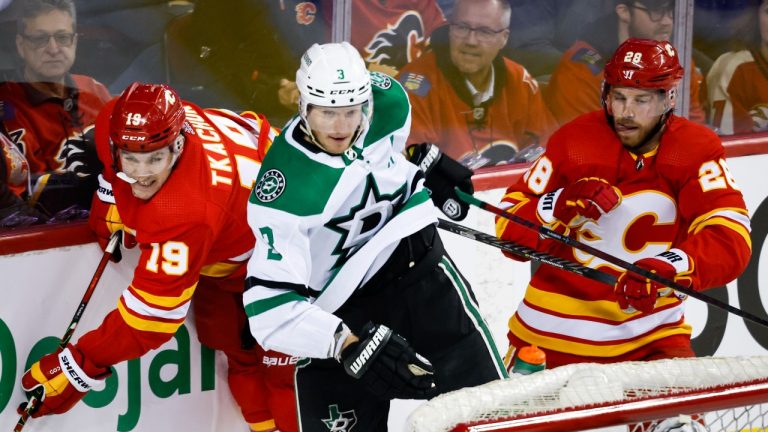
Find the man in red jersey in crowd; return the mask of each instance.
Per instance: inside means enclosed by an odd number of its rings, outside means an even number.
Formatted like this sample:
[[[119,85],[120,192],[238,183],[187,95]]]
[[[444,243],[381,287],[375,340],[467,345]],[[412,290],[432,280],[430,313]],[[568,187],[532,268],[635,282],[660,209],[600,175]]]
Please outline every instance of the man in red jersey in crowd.
[[[34,203],[40,201],[43,209],[52,214],[73,204],[87,207],[96,184],[96,175],[101,168],[94,149],[92,130],[97,113],[111,97],[107,89],[100,83],[88,76],[69,73],[75,60],[78,38],[76,31],[76,12],[73,0],[25,0],[21,6],[20,16],[17,22],[16,48],[22,63],[18,69],[0,72],[0,132],[8,136],[26,157],[35,186],[22,195]],[[40,193],[57,189],[41,198]]]
[[[511,162],[518,152],[526,147],[534,148],[545,140],[557,126],[545,105],[537,82],[522,66],[504,57],[500,53],[508,38],[511,9],[505,0],[459,0],[454,6],[449,25],[439,29],[432,35],[430,51],[403,68],[398,78],[408,92],[413,111],[413,122],[408,144],[427,142],[437,144],[442,151],[471,169]]]
[[[248,196],[263,157],[276,134],[263,116],[245,112],[241,117],[227,110],[202,109],[181,99],[169,86],[134,83],[118,98],[108,103],[96,121],[96,146],[104,166],[89,222],[103,243],[115,229],[123,229],[126,242],[138,243],[141,254],[130,286],[123,291],[117,305],[100,326],[64,349],[40,358],[21,379],[26,392],[43,385],[46,393],[33,417],[66,412],[92,388],[102,388],[113,364],[140,356],[170,340],[185,319],[192,304],[198,336],[202,344],[226,353],[230,389],[252,431],[297,430],[293,385],[294,358],[262,350],[253,340],[242,336],[247,323],[241,300],[247,263],[256,242],[245,217]],[[58,366],[67,362],[74,368],[67,374]]]
[[[605,109],[584,115],[562,126],[550,139],[545,152],[519,181],[506,191],[501,204],[509,212],[555,229],[607,253],[698,291],[724,285],[742,273],[751,255],[750,222],[743,197],[726,164],[724,150],[719,138],[710,129],[673,114],[676,98],[676,88],[684,73],[674,48],[669,42],[643,39],[627,39],[606,63],[602,98]],[[605,285],[546,265],[537,268],[521,303],[509,322],[509,364],[518,348],[534,343],[545,351],[548,367],[580,362],[604,363],[695,356],[691,346],[691,327],[685,320],[682,294],[551,239],[541,239],[536,232],[522,228],[504,218],[496,218],[496,232],[500,238],[525,244],[618,276],[616,286]]]

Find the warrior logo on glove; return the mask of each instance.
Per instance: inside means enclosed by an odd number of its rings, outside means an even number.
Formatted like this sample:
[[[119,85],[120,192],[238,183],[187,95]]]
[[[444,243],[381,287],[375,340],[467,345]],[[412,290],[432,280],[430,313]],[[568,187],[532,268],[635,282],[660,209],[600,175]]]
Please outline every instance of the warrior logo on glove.
[[[341,354],[341,359],[346,372],[351,376],[364,382],[372,394],[383,399],[402,398],[425,398],[435,386],[433,366],[428,360],[414,351],[406,340],[384,325],[376,325],[369,323],[364,326],[361,335],[361,339],[347,346]]]
[[[561,223],[571,229],[578,228],[589,220],[596,221],[604,214],[616,208],[621,203],[621,195],[618,190],[605,180],[598,178],[582,178],[572,184],[544,195],[539,202],[538,213],[541,219],[546,223],[551,225]]]

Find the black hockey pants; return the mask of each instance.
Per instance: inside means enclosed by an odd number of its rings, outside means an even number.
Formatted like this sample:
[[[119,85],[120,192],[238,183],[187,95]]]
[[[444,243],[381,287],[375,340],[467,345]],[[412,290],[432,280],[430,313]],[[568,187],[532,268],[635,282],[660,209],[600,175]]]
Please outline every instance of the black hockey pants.
[[[434,395],[469,386],[478,385],[507,376],[505,370],[490,333],[478,310],[475,298],[468,283],[458,271],[444,249],[436,228],[430,225],[400,242],[388,261],[366,285],[359,289],[336,313],[356,334],[367,321],[386,325],[405,338],[417,352],[429,359],[435,367],[437,388]],[[381,400],[368,393],[362,383],[347,375],[341,365],[334,359],[306,359],[297,369],[296,384],[300,430],[304,432],[353,431],[367,432],[386,431],[390,400]]]

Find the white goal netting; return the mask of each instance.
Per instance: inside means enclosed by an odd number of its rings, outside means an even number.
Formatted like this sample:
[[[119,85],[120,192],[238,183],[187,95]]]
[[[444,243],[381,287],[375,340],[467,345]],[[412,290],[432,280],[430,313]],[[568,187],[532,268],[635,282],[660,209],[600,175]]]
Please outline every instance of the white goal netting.
[[[570,365],[494,382],[441,395],[416,409],[409,418],[409,430],[421,432],[468,431],[548,431],[574,431],[614,425],[630,424],[623,429],[635,432],[658,430],[656,424],[670,417],[677,418],[680,413],[698,419],[697,424],[683,430],[762,432],[768,430],[768,356],[750,357],[713,357],[618,363],[605,365],[588,363]]]

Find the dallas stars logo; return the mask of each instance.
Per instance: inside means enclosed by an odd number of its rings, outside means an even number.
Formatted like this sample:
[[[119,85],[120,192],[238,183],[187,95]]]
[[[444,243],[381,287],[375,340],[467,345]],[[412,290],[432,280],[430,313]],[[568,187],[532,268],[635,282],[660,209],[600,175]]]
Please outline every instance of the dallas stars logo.
[[[354,410],[340,412],[337,404],[329,405],[329,418],[325,419],[321,419],[330,432],[351,432],[357,422],[357,419]]]
[[[262,175],[260,179],[254,187],[254,194],[261,202],[269,202],[275,200],[284,191],[286,183],[285,176],[278,169],[270,169]]]
[[[344,264],[357,250],[382,228],[393,215],[394,209],[404,198],[405,185],[391,194],[381,194],[373,175],[369,174],[366,180],[366,184],[359,204],[352,206],[347,215],[335,218],[326,223],[326,227],[342,235],[332,253],[339,256],[333,268],[337,268]]]

